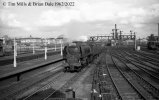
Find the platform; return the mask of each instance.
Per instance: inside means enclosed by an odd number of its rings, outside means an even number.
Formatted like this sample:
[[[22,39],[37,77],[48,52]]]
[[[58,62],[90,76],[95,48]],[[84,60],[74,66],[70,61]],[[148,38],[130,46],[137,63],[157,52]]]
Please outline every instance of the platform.
[[[8,76],[23,72],[31,70],[44,65],[50,63],[55,62],[53,61],[57,61],[63,58],[60,54],[56,54],[58,55],[48,56],[48,58],[46,61],[43,56],[43,58],[42,58],[31,60],[18,63],[17,62],[17,67],[13,67],[13,64],[2,66],[0,66],[0,79],[5,78],[3,77],[8,77]]]

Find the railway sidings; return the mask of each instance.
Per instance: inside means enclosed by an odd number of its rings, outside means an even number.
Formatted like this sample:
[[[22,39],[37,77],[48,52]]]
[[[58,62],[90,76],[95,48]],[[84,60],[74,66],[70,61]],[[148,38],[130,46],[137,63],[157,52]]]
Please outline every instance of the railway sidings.
[[[30,70],[29,72],[25,73],[21,76],[21,80],[12,82],[6,85],[0,87],[0,99],[5,100],[11,99],[30,100],[68,100],[65,98],[71,98],[74,100],[159,100],[159,77],[158,79],[159,71],[159,59],[158,61],[159,56],[154,54],[143,51],[136,51],[131,48],[123,47],[104,47],[104,48],[98,57],[94,58],[93,61],[84,66],[79,72],[65,72],[63,71],[65,64],[61,57],[61,60],[57,61],[49,58],[53,63],[48,64],[46,63],[50,61],[38,61],[26,67],[32,66],[36,66],[35,65],[40,62],[44,64],[43,67],[40,67],[35,70]],[[51,58],[59,58],[55,55],[52,55]],[[23,67],[24,71],[28,69]],[[3,75],[2,71],[0,75]],[[3,83],[1,80],[1,84]],[[25,61],[28,62],[30,61]]]

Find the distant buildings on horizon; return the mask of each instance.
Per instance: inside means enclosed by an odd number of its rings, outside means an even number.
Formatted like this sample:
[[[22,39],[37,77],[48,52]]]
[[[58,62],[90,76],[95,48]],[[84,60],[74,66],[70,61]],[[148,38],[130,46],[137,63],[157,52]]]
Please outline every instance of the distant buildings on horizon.
[[[27,43],[36,43],[34,44],[39,43],[43,43],[41,44],[45,43],[50,44],[56,44],[54,43],[59,44],[60,44],[62,39],[62,42],[66,43],[67,42],[68,42],[66,38],[58,37],[60,38],[43,38],[35,37],[29,36],[31,37],[19,38],[14,38],[16,39],[16,42],[24,44]],[[4,37],[0,37],[0,39],[4,40],[5,41],[12,41],[15,39],[13,38],[11,38],[7,36],[2,36]]]

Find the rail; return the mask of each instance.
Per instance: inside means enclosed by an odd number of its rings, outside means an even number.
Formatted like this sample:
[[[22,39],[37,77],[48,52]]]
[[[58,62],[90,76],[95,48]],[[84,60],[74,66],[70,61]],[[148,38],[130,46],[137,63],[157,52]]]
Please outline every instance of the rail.
[[[74,76],[67,80],[67,82],[62,85],[59,89],[55,90],[50,90],[50,92],[48,93],[44,93],[45,95],[39,98],[42,100],[46,100],[50,98],[51,96],[52,95],[59,91],[63,92],[71,86],[69,85],[71,85],[76,81],[78,81],[76,80],[80,78],[79,77],[85,73],[87,71],[89,71],[87,70],[91,67],[87,66],[89,67],[85,67],[85,69],[81,70],[81,72],[75,74]],[[22,99],[25,100],[29,100],[33,99],[36,93],[37,93],[44,88],[52,86],[50,85],[55,83],[57,79],[54,80],[48,83],[42,87],[38,89],[38,90],[24,98]],[[63,77],[62,76],[67,74],[64,73],[59,77]]]
[[[159,98],[157,95],[159,94],[159,90],[153,85],[149,82],[147,81],[136,72],[132,70],[124,63],[125,67],[126,65],[128,69],[129,68],[133,74],[134,73],[140,80],[140,82],[141,80],[144,85],[142,85],[147,87],[147,89],[146,87],[147,91],[149,91],[152,96],[156,98]],[[122,62],[126,60],[128,60],[127,61],[135,66],[137,66],[129,60],[125,58],[126,59],[125,60],[123,59],[119,61],[123,61]],[[114,54],[114,56],[115,56],[115,55]],[[116,55],[116,57],[117,57],[117,56]],[[148,87],[149,87],[149,88],[148,89]]]
[[[128,83],[135,91],[135,93],[136,91],[138,95],[139,93],[139,97],[144,100],[147,100],[147,96],[146,98],[145,95],[142,93],[140,91],[135,85],[131,83],[131,82],[126,76],[124,73],[125,72],[121,72],[123,71],[118,67],[116,66],[118,66],[116,62],[114,60],[111,54],[111,58],[114,64],[123,77]],[[125,62],[124,64],[126,65]]]
[[[123,100],[123,97],[121,96],[121,92],[120,94],[118,87],[117,89],[117,86],[114,81],[110,73],[110,70],[109,70],[107,62],[106,63],[106,68],[108,72],[108,74],[110,78],[115,89],[118,97],[120,99],[118,100]]]

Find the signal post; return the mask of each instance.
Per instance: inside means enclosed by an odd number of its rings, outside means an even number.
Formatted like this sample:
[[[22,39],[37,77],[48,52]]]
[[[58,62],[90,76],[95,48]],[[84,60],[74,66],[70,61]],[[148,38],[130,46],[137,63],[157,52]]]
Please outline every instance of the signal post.
[[[112,34],[111,32],[112,36],[91,36],[89,40],[91,41],[95,41],[93,42],[98,41],[105,39],[106,41],[106,39],[109,40],[114,40],[115,42],[115,44],[120,42],[121,44],[123,41],[124,40],[134,40],[134,47],[136,51],[136,36],[135,31],[133,35],[132,31],[133,32],[132,30],[130,30],[130,34],[126,34],[124,35],[122,34],[123,30],[122,32],[121,30],[119,34],[118,31],[120,29],[117,29],[117,25],[115,23],[115,28],[113,29],[112,30],[113,33]]]

